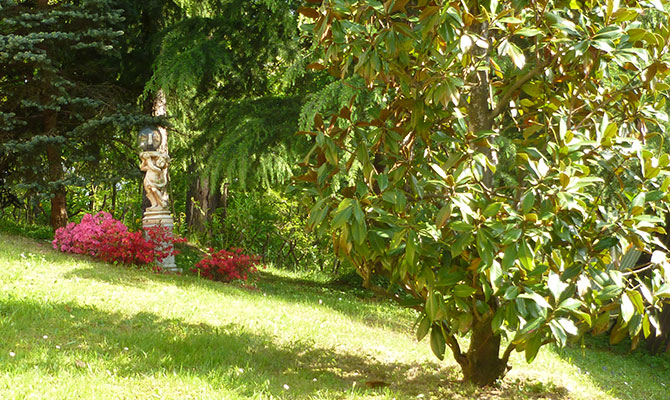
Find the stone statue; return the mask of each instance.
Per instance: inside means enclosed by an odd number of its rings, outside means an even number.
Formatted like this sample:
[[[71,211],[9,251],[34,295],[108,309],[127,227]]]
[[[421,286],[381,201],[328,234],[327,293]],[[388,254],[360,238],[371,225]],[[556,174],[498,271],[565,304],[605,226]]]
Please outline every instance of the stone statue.
[[[164,153],[156,151],[145,151],[139,154],[142,161],[140,166],[140,170],[145,171],[144,188],[147,198],[151,201],[151,206],[147,210],[167,210],[169,198],[167,191],[169,157]]]

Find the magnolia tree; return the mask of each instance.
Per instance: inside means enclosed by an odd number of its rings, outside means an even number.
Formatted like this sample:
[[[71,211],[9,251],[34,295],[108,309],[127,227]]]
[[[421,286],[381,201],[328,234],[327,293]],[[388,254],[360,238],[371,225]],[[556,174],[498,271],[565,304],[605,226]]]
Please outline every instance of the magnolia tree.
[[[309,221],[310,228],[332,233],[334,252],[350,261],[370,288],[374,274],[383,274],[402,287],[406,303],[420,311],[416,334],[419,340],[429,335],[431,349],[440,360],[449,348],[468,382],[486,386],[505,375],[510,354],[516,350],[532,362],[540,347],[551,342],[561,345],[586,332],[610,332],[613,344],[630,335],[634,346],[657,327],[656,313],[664,299],[670,297],[670,267],[655,235],[663,233],[662,218],[670,184],[670,158],[662,149],[667,74],[670,68],[667,1],[538,1],[340,0],[310,0],[298,11],[311,22],[302,26],[316,44],[318,61],[308,67],[327,70],[356,91],[350,102],[330,116],[315,115],[312,133],[315,145],[305,160],[306,173],[300,177],[316,200]],[[648,265],[636,265],[640,252],[654,252]],[[469,333],[469,346],[457,339]]]

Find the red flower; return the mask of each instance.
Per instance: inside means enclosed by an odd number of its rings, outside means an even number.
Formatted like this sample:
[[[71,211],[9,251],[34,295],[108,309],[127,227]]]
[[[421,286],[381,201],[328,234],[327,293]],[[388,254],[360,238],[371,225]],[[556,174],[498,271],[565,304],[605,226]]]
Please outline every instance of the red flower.
[[[247,281],[249,277],[257,272],[256,266],[260,261],[261,258],[257,256],[250,256],[243,254],[243,250],[238,248],[234,248],[229,251],[225,250],[221,250],[217,252],[210,248],[210,254],[198,262],[191,270],[191,272],[199,274],[199,276],[216,281],[228,282],[236,280]]]
[[[70,223],[64,228],[59,228],[52,243],[54,247],[60,251],[81,254],[87,254],[107,262],[118,262],[126,264],[149,264],[160,261],[168,256],[177,254],[173,243],[186,241],[185,239],[174,238],[166,227],[153,227],[146,230],[146,237],[140,232],[130,232],[122,222],[114,219],[109,213],[101,212],[95,215],[85,214],[79,224]]]

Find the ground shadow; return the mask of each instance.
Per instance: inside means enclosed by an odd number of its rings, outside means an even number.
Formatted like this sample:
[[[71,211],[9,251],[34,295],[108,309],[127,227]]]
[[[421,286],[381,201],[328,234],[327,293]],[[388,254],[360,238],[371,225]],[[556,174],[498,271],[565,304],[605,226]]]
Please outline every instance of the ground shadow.
[[[369,325],[380,326],[400,332],[409,332],[412,322],[408,319],[390,319],[384,312],[384,308],[390,308],[389,300],[374,297],[362,298],[355,293],[348,292],[341,287],[336,287],[312,281],[278,276],[262,272],[255,289],[239,285],[208,281],[192,276],[180,276],[152,273],[148,270],[143,275],[125,267],[102,264],[90,264],[90,266],[77,268],[63,275],[67,279],[88,279],[119,286],[144,288],[150,282],[158,282],[186,288],[195,286],[202,288],[229,295],[241,291],[250,296],[272,296],[288,303],[298,303],[327,308],[338,312]],[[352,301],[342,301],[343,297],[354,301],[356,306],[352,306]]]
[[[607,337],[601,336],[596,337],[585,337],[583,350],[579,344],[572,344],[562,349],[554,347],[553,351],[562,358],[578,368],[580,372],[589,376],[602,390],[609,392],[622,399],[636,400],[640,399],[653,400],[670,400],[670,356],[651,356],[641,349],[630,352],[630,342],[610,347]]]
[[[59,355],[65,354],[79,361],[69,367],[75,372],[80,369],[86,374],[86,363],[102,362],[113,365],[116,375],[122,377],[142,376],[156,374],[180,374],[197,375],[206,378],[217,377],[222,380],[235,379],[240,394],[251,397],[260,387],[276,398],[306,398],[318,392],[347,392],[355,388],[362,391],[371,390],[364,382],[377,381],[390,383],[392,391],[408,397],[415,397],[423,388],[438,387],[447,379],[455,379],[457,371],[432,364],[423,366],[398,363],[382,363],[366,356],[337,352],[332,349],[317,348],[299,341],[284,346],[274,343],[271,337],[249,332],[236,325],[213,326],[206,324],[191,324],[175,319],[163,319],[154,314],[142,312],[131,317],[70,303],[37,303],[14,299],[0,301],[0,331],[6,346],[13,346],[18,356],[12,360],[12,371],[38,369],[53,375],[65,367],[59,361]],[[68,341],[55,350],[53,344],[56,335],[52,333],[50,341],[40,336],[51,327],[59,327],[58,337],[68,337]],[[285,391],[284,385],[294,388],[290,394]],[[0,372],[5,368],[0,362]]]
[[[460,372],[453,366],[442,367],[435,363],[419,363],[381,362],[367,355],[326,348],[315,348],[313,344],[300,341],[284,344],[275,343],[272,337],[252,332],[234,324],[220,326],[187,323],[178,319],[164,319],[155,314],[143,312],[130,316],[102,311],[90,306],[83,306],[72,303],[39,303],[11,298],[0,301],[0,334],[4,339],[0,349],[7,351],[9,345],[18,355],[7,363],[0,363],[0,372],[9,367],[14,373],[36,369],[55,376],[64,369],[73,374],[88,374],[91,367],[111,370],[120,378],[159,375],[196,375],[218,387],[235,388],[242,397],[258,396],[259,390],[270,397],[304,399],[326,392],[341,396],[355,391],[372,393],[390,390],[396,398],[416,398],[421,395],[427,398],[469,398],[496,399],[518,397],[520,388],[511,385],[498,389],[482,390],[460,383]],[[542,398],[563,399],[562,391],[556,393],[543,393]],[[55,349],[53,340],[61,340],[60,348]],[[46,331],[51,334],[48,340],[42,336]],[[55,326],[60,332],[50,332]]]

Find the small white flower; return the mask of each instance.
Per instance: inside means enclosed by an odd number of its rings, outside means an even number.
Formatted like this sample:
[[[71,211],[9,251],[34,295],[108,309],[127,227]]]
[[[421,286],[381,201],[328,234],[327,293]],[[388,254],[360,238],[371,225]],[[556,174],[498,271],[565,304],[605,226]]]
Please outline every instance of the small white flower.
[[[56,349],[60,349],[62,347],[60,345],[56,345],[55,347]]]
[[[316,382],[317,380],[317,378],[313,378],[313,381]]]
[[[322,304],[323,302],[320,298],[319,300],[319,304]]]
[[[9,354],[10,357],[15,357],[16,354],[12,351],[10,351]]]
[[[128,347],[124,347],[123,349],[124,351],[128,351],[130,349]]]
[[[45,335],[44,334],[43,339],[48,339],[48,337],[49,336]]]
[[[285,390],[289,390],[289,385],[288,384],[284,384],[283,387]]]

